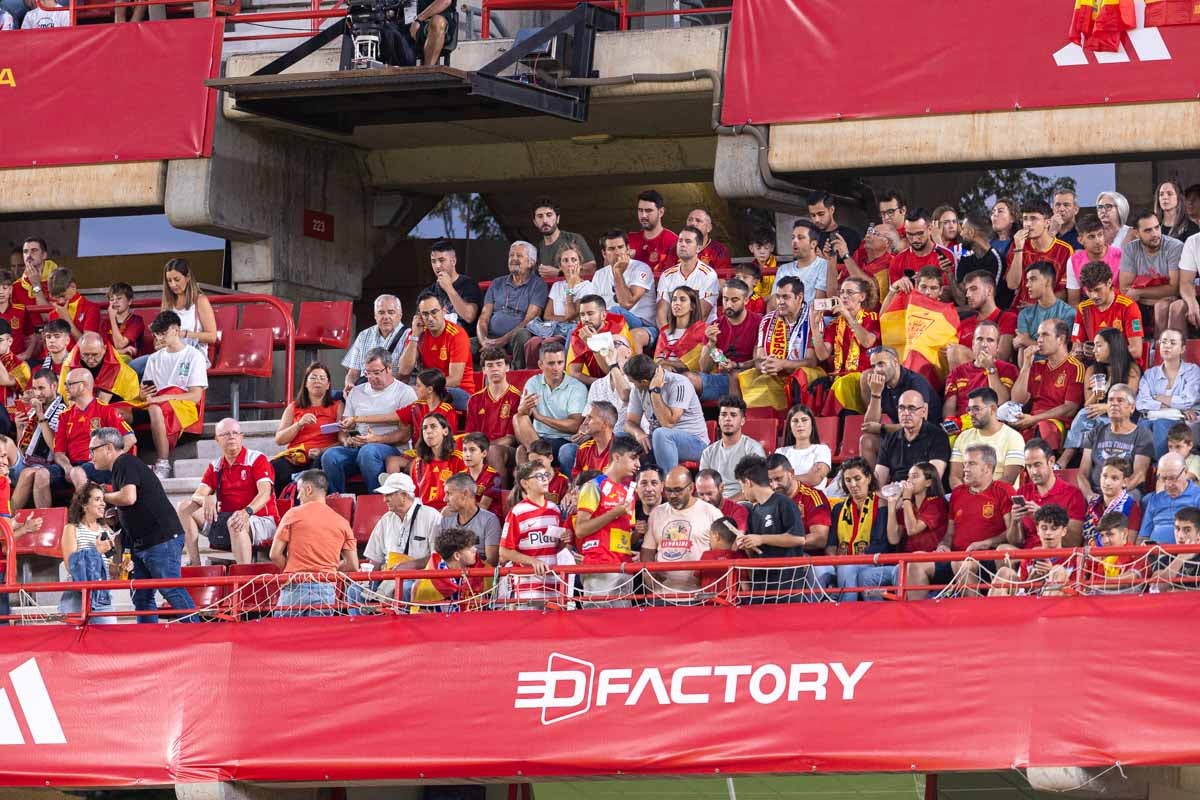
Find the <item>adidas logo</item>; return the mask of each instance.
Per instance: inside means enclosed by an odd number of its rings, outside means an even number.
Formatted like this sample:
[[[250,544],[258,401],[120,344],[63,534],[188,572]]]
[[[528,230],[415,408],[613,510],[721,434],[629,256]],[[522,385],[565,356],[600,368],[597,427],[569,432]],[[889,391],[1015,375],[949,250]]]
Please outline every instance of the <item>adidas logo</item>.
[[[32,658],[8,673],[12,690],[34,744],[41,745],[63,744],[67,742],[56,712],[35,659]],[[0,745],[21,745],[27,743],[9,696],[7,688],[0,688]]]

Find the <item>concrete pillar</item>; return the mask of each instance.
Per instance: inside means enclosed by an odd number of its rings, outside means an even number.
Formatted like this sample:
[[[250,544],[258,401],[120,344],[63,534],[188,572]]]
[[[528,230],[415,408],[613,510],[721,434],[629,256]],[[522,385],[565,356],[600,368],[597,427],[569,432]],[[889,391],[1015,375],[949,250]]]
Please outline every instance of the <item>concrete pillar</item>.
[[[1156,185],[1154,163],[1147,161],[1117,163],[1115,170],[1117,191],[1125,195],[1129,201],[1131,217],[1140,210],[1153,208]]]

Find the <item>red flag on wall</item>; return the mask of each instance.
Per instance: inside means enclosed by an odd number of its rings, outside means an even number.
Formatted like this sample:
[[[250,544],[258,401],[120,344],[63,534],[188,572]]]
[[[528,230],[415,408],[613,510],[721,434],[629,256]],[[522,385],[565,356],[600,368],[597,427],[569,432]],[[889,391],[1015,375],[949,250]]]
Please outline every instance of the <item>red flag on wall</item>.
[[[1146,0],[1145,27],[1152,27],[1193,24],[1200,24],[1200,0]]]
[[[1133,0],[1076,0],[1074,11],[1069,29],[1068,37],[1071,42],[1082,44],[1083,49],[1102,52],[1115,52],[1119,49],[1122,33],[1135,27],[1136,21]]]

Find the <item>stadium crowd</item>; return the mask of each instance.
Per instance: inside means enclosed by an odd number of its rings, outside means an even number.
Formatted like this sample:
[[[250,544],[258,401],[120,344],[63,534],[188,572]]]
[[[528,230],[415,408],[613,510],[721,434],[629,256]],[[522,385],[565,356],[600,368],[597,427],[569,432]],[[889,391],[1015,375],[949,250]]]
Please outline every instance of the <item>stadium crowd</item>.
[[[701,578],[688,562],[832,554],[971,551],[1159,543],[1200,544],[1200,456],[1193,454],[1200,407],[1200,352],[1187,337],[1200,326],[1200,186],[1159,185],[1155,209],[1135,212],[1115,190],[1101,193],[1088,213],[1069,190],[1023,206],[1001,196],[988,211],[913,208],[894,190],[878,194],[878,221],[861,234],[839,223],[834,197],[815,192],[791,232],[791,261],[777,257],[775,230],[755,230],[743,259],[712,238],[713,220],[705,209],[691,209],[676,232],[665,227],[667,208],[655,189],[638,195],[636,231],[613,228],[594,243],[561,228],[556,202],[539,198],[531,214],[539,239],[510,245],[506,273],[485,286],[459,271],[454,245],[441,240],[430,248],[432,279],[407,317],[394,294],[374,298],[375,324],[361,331],[343,358],[344,384],[321,362],[311,362],[276,431],[277,455],[246,449],[237,419],[224,419],[215,430],[220,451],[192,497],[179,504],[173,572],[183,552],[200,564],[200,534],[244,564],[262,546],[285,572],[359,567],[352,531],[316,507],[345,492],[382,494],[388,507],[371,534],[362,561],[376,569],[444,569],[511,563],[533,569],[511,587],[517,603],[534,607],[547,601],[555,565],[670,561],[681,568],[646,579],[645,591],[666,596],[699,592]],[[113,485],[99,503],[119,501],[110,452],[99,466],[96,448],[135,454],[135,426],[148,431],[156,480],[170,477],[172,444],[197,420],[207,382],[207,348],[218,336],[211,304],[194,283],[186,261],[173,258],[164,269],[162,309],[149,326],[156,349],[145,354],[129,285],[113,284],[104,311],[78,293],[71,271],[48,260],[46,242],[30,237],[0,277],[0,379],[12,508],[43,507],[72,492],[70,554],[96,543],[95,489]],[[934,585],[991,583],[991,593],[1035,592],[1061,583],[1067,565],[1043,560],[1015,566],[968,560],[909,564],[903,581],[914,599]],[[757,570],[752,581],[782,592],[840,588],[840,600],[878,599],[900,580],[896,566]],[[405,596],[452,600],[475,590],[468,581],[446,578],[403,587]],[[583,575],[582,591],[628,605],[620,573]],[[1182,556],[1146,567],[1166,576],[1200,575],[1200,558]],[[1102,563],[1099,575],[1120,581],[1145,569],[1125,557]]]

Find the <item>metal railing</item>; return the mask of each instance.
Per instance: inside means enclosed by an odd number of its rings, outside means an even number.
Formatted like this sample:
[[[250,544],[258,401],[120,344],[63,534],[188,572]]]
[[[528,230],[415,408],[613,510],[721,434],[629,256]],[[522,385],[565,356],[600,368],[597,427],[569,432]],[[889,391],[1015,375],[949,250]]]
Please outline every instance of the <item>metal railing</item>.
[[[908,593],[925,590],[942,599],[985,594],[999,586],[1008,594],[1127,594],[1150,590],[1195,590],[1200,588],[1200,568],[1167,576],[1175,557],[1200,553],[1200,545],[1143,545],[1108,548],[1045,549],[900,553],[864,555],[556,566],[544,577],[527,567],[478,568],[467,570],[403,570],[344,573],[285,573],[168,579],[14,584],[11,567],[0,593],[23,595],[72,591],[82,593],[82,610],[77,614],[55,615],[21,613],[16,609],[0,621],[85,623],[97,615],[118,620],[150,615],[171,619],[237,622],[280,612],[290,616],[366,615],[523,609],[562,611],[614,605],[638,606],[699,605],[741,606],[799,602],[835,602],[846,593],[880,592],[874,599],[897,602],[914,602]],[[93,592],[175,589],[216,590],[212,602],[196,609],[90,610]],[[850,566],[897,567],[895,582],[885,585],[824,588],[810,580],[817,568]],[[970,564],[980,569],[978,582],[956,578],[949,583],[917,585],[906,582],[909,564]],[[426,601],[408,593],[421,581],[459,582],[463,596]],[[277,599],[285,588],[297,585],[330,587],[325,600],[299,605],[281,605]],[[700,574],[698,590],[671,589],[666,583],[670,574],[683,572]],[[608,576],[628,587],[587,591],[588,577]],[[536,602],[522,595],[522,587],[540,583],[547,588]],[[1114,560],[1129,575],[1104,577]],[[1063,569],[1069,580],[1054,577],[1053,566]],[[1035,574],[1038,564],[1046,565],[1046,574]],[[1019,570],[1021,563],[1032,565],[1028,574]],[[517,587],[506,595],[503,586]]]
[[[629,0],[588,0],[593,5],[615,11],[619,18],[619,31],[629,31],[631,20],[661,17],[683,18],[708,15],[731,14],[733,10],[732,4],[723,6],[668,9],[648,11],[629,11]],[[486,39],[490,38],[492,21],[491,16],[494,12],[507,11],[569,11],[577,5],[576,0],[481,0],[481,38]]]

